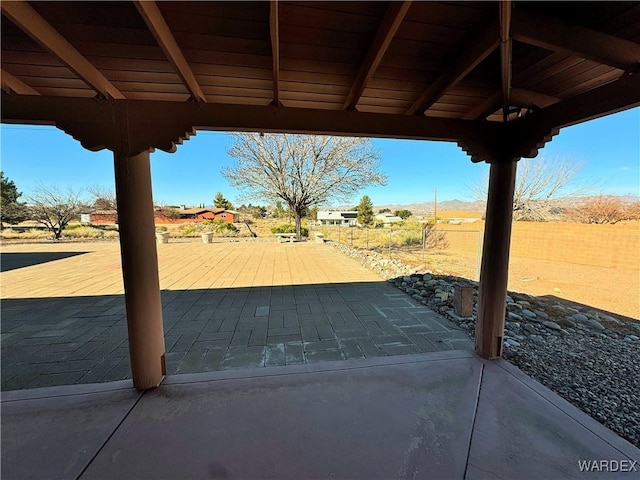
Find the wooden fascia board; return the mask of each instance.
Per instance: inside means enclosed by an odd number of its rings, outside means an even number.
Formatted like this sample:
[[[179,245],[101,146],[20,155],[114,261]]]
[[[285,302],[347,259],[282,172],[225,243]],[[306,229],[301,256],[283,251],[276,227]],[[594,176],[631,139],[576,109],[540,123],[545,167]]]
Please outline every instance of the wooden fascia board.
[[[516,10],[513,14],[511,31],[513,39],[525,43],[549,50],[563,52],[627,71],[632,72],[640,70],[640,45],[634,42],[590,29],[580,26],[568,24],[558,19],[538,14]]]
[[[155,1],[146,1],[135,1],[134,3],[138,11],[167,58],[180,77],[190,93],[193,99],[199,102],[206,102],[206,98],[188,63],[176,41],[174,36],[159,9]]]
[[[279,82],[280,78],[280,54],[279,47],[280,43],[279,36],[279,23],[278,0],[271,0],[270,5],[270,36],[272,55],[273,96],[273,106],[280,106],[280,100],[279,96],[280,90]]]
[[[5,1],[1,3],[2,13],[34,40],[44,47],[72,70],[80,78],[99,94],[116,99],[125,99],[124,95],[97,69],[35,10],[25,1]]]
[[[389,138],[452,141],[466,145],[468,138],[495,137],[499,132],[499,124],[418,116],[393,115],[357,112],[262,106],[134,100],[114,100],[41,96],[37,97],[2,94],[2,121],[6,123],[54,124],[81,141],[84,147],[93,150],[104,148],[116,151],[140,151],[152,148],[174,151],[176,145],[193,133],[195,129],[222,131],[245,131],[277,133],[298,133]],[[123,140],[130,143],[122,145]]]
[[[412,2],[410,1],[402,2],[391,2],[377,31],[374,39],[368,50],[366,55],[348,95],[344,102],[343,109],[349,110],[353,110],[356,106],[369,81],[375,72],[388,48],[393,38],[404,18]]]
[[[40,93],[33,88],[9,73],[4,70],[0,70],[0,74],[1,84],[2,89],[9,92],[17,94],[30,95],[40,95]]]
[[[460,55],[442,74],[432,81],[430,85],[420,96],[405,113],[405,115],[415,115],[424,113],[427,110],[450,88],[454,86],[479,64],[499,45],[500,41],[499,29],[497,22],[484,29],[482,33],[465,47]]]

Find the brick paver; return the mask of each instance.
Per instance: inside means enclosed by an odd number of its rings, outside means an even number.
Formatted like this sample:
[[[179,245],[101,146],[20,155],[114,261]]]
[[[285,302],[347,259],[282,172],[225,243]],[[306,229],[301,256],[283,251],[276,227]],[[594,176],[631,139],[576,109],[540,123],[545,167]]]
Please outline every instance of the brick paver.
[[[455,349],[472,349],[472,341],[452,323],[411,299],[332,247],[315,243],[237,242],[209,244],[178,242],[158,245],[168,374],[201,372],[232,368],[284,365]],[[91,243],[3,245],[2,260],[14,265],[0,273],[2,307],[2,390],[125,379],[130,377],[119,248],[117,242]]]

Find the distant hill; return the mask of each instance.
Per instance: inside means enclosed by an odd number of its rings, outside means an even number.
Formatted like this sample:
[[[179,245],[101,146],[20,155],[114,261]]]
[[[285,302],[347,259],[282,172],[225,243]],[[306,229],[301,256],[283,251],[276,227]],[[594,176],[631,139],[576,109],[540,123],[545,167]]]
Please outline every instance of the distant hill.
[[[486,206],[486,202],[482,201],[475,201],[471,202],[455,199],[453,200],[439,201],[436,208],[440,211],[466,211],[477,212],[480,214],[484,213]],[[434,206],[433,202],[420,202],[422,203],[400,204],[375,205],[373,210],[377,212],[379,209],[387,208],[393,211],[403,209],[408,209],[414,214],[433,214]]]
[[[458,199],[438,201],[437,206],[438,211],[462,211],[477,212],[479,216],[485,213],[486,205],[486,201],[463,201]],[[387,208],[392,211],[404,209],[408,209],[415,215],[433,214],[434,206],[433,202],[419,202],[421,203],[399,204],[374,204],[374,211],[376,213],[381,209]],[[586,196],[582,197],[567,197],[559,198],[556,202],[559,207],[570,207],[575,206],[600,196]],[[616,198],[625,203],[631,203],[640,201],[640,197],[627,195],[623,196],[603,195],[603,197],[610,198]],[[353,207],[353,205],[344,205],[336,208],[343,210],[347,210]]]

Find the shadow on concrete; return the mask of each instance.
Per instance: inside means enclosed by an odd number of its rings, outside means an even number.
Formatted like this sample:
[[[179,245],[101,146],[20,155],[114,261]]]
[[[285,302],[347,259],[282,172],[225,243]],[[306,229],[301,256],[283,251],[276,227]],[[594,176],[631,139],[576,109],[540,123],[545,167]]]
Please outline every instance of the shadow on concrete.
[[[3,272],[41,264],[85,254],[90,252],[30,252],[28,253],[0,253],[0,271]]]
[[[467,334],[455,325],[385,282],[361,282],[355,283],[162,291],[163,316],[168,374],[205,372],[226,369],[313,363],[322,361],[391,356],[447,350],[473,350],[473,343]],[[130,372],[124,297],[120,295],[79,297],[7,299],[2,300],[2,391],[60,385],[114,381],[130,378]]]

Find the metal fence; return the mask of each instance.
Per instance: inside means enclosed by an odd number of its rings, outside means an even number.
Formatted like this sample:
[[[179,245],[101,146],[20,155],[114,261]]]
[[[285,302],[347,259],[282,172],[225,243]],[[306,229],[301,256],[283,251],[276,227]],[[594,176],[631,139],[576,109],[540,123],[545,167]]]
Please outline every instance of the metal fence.
[[[478,279],[480,266],[482,231],[477,229],[451,229],[444,225],[435,227],[430,225],[424,228],[409,228],[399,227],[371,228],[323,225],[310,227],[311,232],[323,233],[324,239],[357,248],[370,250],[386,256],[390,259],[400,260],[408,265],[436,270],[441,268],[461,274],[469,278]]]

